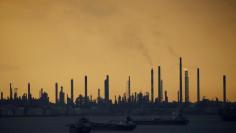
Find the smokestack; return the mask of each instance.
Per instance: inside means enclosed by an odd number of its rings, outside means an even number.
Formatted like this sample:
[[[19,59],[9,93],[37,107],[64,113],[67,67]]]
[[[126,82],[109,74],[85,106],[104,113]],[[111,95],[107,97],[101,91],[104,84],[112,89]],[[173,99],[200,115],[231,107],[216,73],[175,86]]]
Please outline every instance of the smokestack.
[[[161,84],[162,86],[161,81],[161,68],[162,67],[158,66],[158,100],[161,101],[162,101],[161,94]]]
[[[109,100],[109,75],[107,75],[107,100]]]
[[[3,100],[3,92],[1,92],[1,100]]]
[[[31,91],[30,88],[31,90],[30,83],[28,83],[28,84],[28,100],[31,100]]]
[[[55,102],[57,105],[58,101],[58,83],[56,81],[55,86]]]
[[[180,98],[179,91],[177,91],[177,101],[180,102]]]
[[[71,102],[74,103],[74,83],[72,78],[71,81]]]
[[[104,97],[106,101],[107,99],[107,79],[105,79],[104,82]]]
[[[163,100],[163,80],[161,80],[160,83],[160,102],[164,101]]]
[[[10,83],[10,100],[14,99],[13,98],[13,92],[12,87],[12,83]]]
[[[165,91],[165,102],[168,103],[168,100],[167,91]]]
[[[64,104],[65,102],[65,93],[63,91],[63,86],[61,86],[60,95],[60,99],[59,97],[60,104]]]
[[[105,100],[108,101],[109,101],[109,75],[107,75],[105,80],[104,83],[104,89],[105,91],[104,90],[105,94]]]
[[[188,103],[189,103],[189,80],[188,71],[185,71],[185,102]]]
[[[115,104],[117,104],[117,98],[115,94]]]
[[[100,93],[100,88],[98,88],[98,99],[100,99],[101,98]]]
[[[153,104],[154,100],[154,72],[152,67],[151,72],[151,101]]]
[[[181,56],[179,62],[180,60],[180,65],[179,63],[180,67],[179,70],[180,68],[180,76],[179,74],[180,78],[180,82],[179,95],[179,101],[181,104],[183,100],[182,99],[182,58]]]
[[[14,91],[14,100],[16,100],[18,96],[17,97],[17,92],[18,88],[15,88]]]
[[[227,99],[226,94],[226,75],[223,75],[223,101],[225,104]]]
[[[197,68],[197,102],[200,102],[200,70],[201,69]]]
[[[128,82],[128,99],[130,103],[131,97],[131,82],[130,77],[129,75]]]
[[[85,77],[85,98],[87,99],[88,98],[87,91],[87,74]]]

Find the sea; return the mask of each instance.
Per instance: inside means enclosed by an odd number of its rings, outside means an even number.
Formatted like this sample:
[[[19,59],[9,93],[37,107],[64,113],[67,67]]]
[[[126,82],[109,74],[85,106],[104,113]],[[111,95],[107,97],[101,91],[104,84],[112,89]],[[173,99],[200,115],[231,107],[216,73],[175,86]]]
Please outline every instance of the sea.
[[[80,118],[80,116],[59,116],[55,117],[18,117],[0,118],[0,133],[69,133],[69,129],[66,125],[74,122]],[[187,125],[181,126],[157,126],[159,125],[153,126],[137,126],[136,130],[130,131],[125,131],[125,133],[167,133],[236,133],[236,122],[225,122],[221,120],[219,116],[215,115],[196,115],[192,116],[187,116],[191,122]],[[104,122],[112,120],[123,120],[126,118],[123,116],[85,116],[91,120],[99,122]],[[102,132],[108,133],[112,132],[113,133],[124,133],[124,131],[91,131],[91,133],[104,133]],[[157,116],[136,116],[139,118],[153,118]]]

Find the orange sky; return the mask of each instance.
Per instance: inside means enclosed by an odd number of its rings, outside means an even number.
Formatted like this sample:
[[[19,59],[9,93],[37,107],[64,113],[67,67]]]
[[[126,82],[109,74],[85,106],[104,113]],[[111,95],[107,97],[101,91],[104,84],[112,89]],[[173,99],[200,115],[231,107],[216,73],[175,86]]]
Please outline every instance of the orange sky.
[[[197,0],[193,1],[185,0],[86,0],[0,0],[0,91],[3,91],[5,97],[9,95],[9,82],[13,81],[13,87],[17,87],[20,95],[27,91],[27,81],[31,82],[33,96],[38,97],[40,87],[43,88],[50,94],[50,100],[54,102],[54,83],[59,81],[59,85],[63,85],[66,93],[70,93],[70,79],[74,77],[76,97],[79,93],[84,93],[84,75],[88,74],[88,81],[89,95],[93,94],[93,98],[97,97],[97,88],[101,88],[101,93],[103,97],[104,80],[106,74],[110,74],[110,94],[113,99],[114,95],[126,93],[128,76],[131,75],[132,91],[150,91],[150,70],[153,66],[155,70],[155,96],[157,96],[157,66],[161,64],[162,70],[162,77],[164,81],[164,89],[168,91],[169,100],[176,100],[176,94],[179,87],[179,76],[178,57],[182,55],[184,68],[189,70],[190,82],[190,101],[196,101],[196,67],[200,67],[201,71],[201,95],[211,99],[217,97],[222,98],[222,75],[227,74],[227,89],[228,99],[232,101],[236,101],[236,63],[235,59],[236,55],[236,2],[232,0]]]

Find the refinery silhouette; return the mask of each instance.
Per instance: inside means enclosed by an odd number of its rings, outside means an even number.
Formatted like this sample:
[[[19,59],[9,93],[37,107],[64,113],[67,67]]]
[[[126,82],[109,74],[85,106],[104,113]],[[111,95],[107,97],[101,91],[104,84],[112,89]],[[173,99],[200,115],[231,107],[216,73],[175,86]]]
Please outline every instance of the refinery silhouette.
[[[223,101],[219,101],[217,97],[215,100],[211,100],[204,98],[206,97],[201,98],[200,91],[200,69],[198,68],[196,69],[197,77],[197,84],[196,88],[197,96],[197,100],[194,104],[190,101],[189,90],[189,74],[187,70],[184,71],[184,89],[183,86],[183,76],[182,59],[180,56],[179,61],[179,88],[177,92],[177,100],[169,103],[167,90],[163,90],[163,82],[161,75],[161,66],[158,66],[157,72],[158,78],[158,87],[157,91],[158,93],[158,97],[154,97],[154,70],[155,69],[151,68],[151,75],[150,79],[151,83],[150,93],[135,92],[131,93],[131,76],[128,77],[127,86],[127,92],[123,96],[119,95],[115,95],[114,101],[111,100],[109,93],[110,90],[109,75],[106,75],[104,82],[104,97],[101,96],[99,87],[97,91],[98,95],[96,99],[93,99],[92,96],[88,96],[88,79],[87,74],[84,78],[84,95],[79,95],[78,97],[74,97],[74,81],[72,78],[70,81],[70,96],[64,92],[63,87],[59,85],[56,81],[55,86],[55,103],[50,102],[49,99],[48,93],[42,89],[40,89],[39,94],[39,98],[34,98],[31,93],[31,85],[32,84],[28,83],[28,92],[23,94],[22,96],[18,96],[17,92],[17,88],[13,88],[13,84],[10,82],[9,89],[9,96],[5,100],[3,92],[1,92],[0,107],[0,116],[3,117],[26,116],[50,116],[67,115],[102,114],[104,115],[109,114],[134,115],[143,114],[141,115],[150,114],[165,114],[170,113],[179,108],[183,109],[183,112],[187,114],[217,114],[220,108],[225,105],[234,105],[236,104],[227,100],[226,89],[226,77],[227,76],[223,75]],[[185,91],[184,95],[183,97],[183,91]]]

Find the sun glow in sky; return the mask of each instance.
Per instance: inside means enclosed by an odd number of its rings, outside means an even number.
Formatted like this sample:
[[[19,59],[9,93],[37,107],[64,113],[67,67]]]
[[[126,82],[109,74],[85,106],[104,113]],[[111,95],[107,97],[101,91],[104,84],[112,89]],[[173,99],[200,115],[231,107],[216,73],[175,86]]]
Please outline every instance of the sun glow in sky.
[[[150,71],[152,67],[154,68],[155,96],[157,96],[157,66],[161,64],[162,72],[162,77],[164,84],[164,90],[167,90],[169,99],[176,100],[179,87],[179,57],[183,56],[183,67],[189,71],[190,83],[190,101],[196,101],[196,68],[200,66],[201,76],[201,95],[211,99],[217,97],[222,100],[222,82],[223,74],[227,74],[227,89],[228,99],[232,101],[236,101],[236,36],[236,2],[233,0],[196,0],[194,1],[184,0],[88,0],[0,0],[0,91],[4,91],[4,97],[9,96],[9,83],[12,81],[14,88],[18,88],[19,96],[27,92],[27,82],[31,83],[33,96],[37,98],[41,87],[49,93],[50,101],[54,101],[54,84],[57,82],[64,87],[66,93],[70,93],[70,79],[73,78],[75,86],[75,95],[84,94],[84,76],[88,74],[88,92],[93,98],[97,97],[97,89],[101,87],[101,94],[104,94],[103,85],[106,74],[110,74],[110,92],[111,98],[118,94],[123,95],[127,90],[127,85],[128,76],[131,75],[132,92],[137,91],[150,92]]]

